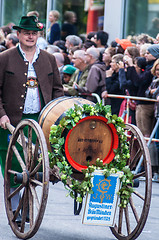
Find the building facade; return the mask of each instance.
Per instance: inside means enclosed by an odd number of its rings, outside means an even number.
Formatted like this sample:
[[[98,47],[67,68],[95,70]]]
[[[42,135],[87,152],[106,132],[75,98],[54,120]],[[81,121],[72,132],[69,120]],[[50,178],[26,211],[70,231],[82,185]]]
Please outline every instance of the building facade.
[[[147,33],[154,37],[156,36],[159,31],[159,0],[75,0],[32,0],[0,0],[0,26],[6,25],[11,22],[18,24],[19,20],[22,15],[26,15],[28,11],[37,10],[40,15],[40,21],[44,23],[46,30],[49,26],[48,17],[49,11],[53,9],[57,9],[61,15],[60,22],[62,25],[63,19],[63,15],[66,10],[70,10],[75,12],[77,16],[77,21],[76,23],[78,31],[78,34],[83,34],[87,33],[91,31],[97,31],[102,29],[109,33],[109,42],[113,40],[117,37],[120,38],[124,38],[129,35],[136,35],[142,33]]]

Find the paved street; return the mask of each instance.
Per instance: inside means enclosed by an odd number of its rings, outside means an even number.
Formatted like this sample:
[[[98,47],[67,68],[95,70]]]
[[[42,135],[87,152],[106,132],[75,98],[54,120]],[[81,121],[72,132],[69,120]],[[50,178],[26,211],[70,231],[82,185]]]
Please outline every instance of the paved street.
[[[49,191],[49,196],[47,205],[43,221],[40,228],[36,234],[32,239],[37,240],[48,240],[52,239],[57,240],[102,240],[111,240],[115,239],[111,232],[109,228],[105,227],[95,226],[87,226],[81,224],[81,216],[73,216],[73,201],[70,197],[66,197],[67,192],[64,188],[62,183],[60,182],[54,185],[50,184]],[[157,240],[159,235],[159,183],[154,182],[153,185],[152,199],[150,212],[146,224],[142,233],[138,239],[141,240]],[[3,179],[0,173],[0,176],[0,231],[0,240],[12,240],[17,239],[9,227],[5,211],[3,196]]]

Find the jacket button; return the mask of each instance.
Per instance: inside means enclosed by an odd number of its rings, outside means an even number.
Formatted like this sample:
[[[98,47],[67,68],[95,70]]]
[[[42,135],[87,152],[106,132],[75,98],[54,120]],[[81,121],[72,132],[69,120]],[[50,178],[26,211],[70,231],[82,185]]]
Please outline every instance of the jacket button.
[[[27,76],[27,73],[24,73],[25,76]]]
[[[26,84],[23,84],[23,87],[26,87]]]
[[[24,95],[21,95],[21,98],[24,98]]]
[[[22,107],[21,105],[20,110],[24,108]]]
[[[26,65],[28,65],[28,62],[26,62]]]

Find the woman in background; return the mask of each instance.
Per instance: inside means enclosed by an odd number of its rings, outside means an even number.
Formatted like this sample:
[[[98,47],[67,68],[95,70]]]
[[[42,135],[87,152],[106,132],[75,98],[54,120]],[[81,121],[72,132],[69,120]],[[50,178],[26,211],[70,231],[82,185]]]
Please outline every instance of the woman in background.
[[[58,22],[59,16],[60,18],[60,13],[56,10],[51,10],[49,14],[50,28],[49,27],[47,35],[47,39],[49,43],[49,44],[53,44],[55,41],[60,40],[61,36],[61,32],[59,23]]]

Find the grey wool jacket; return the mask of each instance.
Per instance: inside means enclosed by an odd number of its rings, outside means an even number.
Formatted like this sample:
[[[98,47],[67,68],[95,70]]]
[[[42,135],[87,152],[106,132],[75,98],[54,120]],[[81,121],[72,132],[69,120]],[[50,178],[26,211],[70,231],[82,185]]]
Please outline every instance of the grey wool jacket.
[[[26,86],[28,66],[28,62],[24,61],[23,57],[19,51],[19,47],[15,47],[0,53],[0,118],[5,115],[7,115],[14,126],[20,121],[22,117],[25,99],[26,91]],[[63,96],[63,88],[58,69],[56,63],[55,57],[43,50],[40,50],[39,56],[35,63],[33,64],[44,101],[45,104],[58,97]]]

